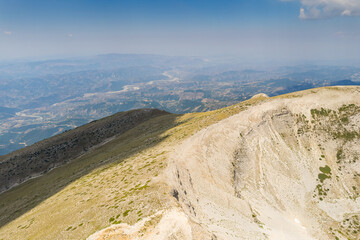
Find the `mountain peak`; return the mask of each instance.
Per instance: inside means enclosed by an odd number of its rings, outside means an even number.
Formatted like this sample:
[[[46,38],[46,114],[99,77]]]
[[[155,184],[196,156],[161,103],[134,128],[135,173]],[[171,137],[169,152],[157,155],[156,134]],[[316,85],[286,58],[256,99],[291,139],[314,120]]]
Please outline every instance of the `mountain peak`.
[[[264,93],[260,93],[255,95],[251,98],[253,99],[258,98],[268,98],[270,97],[266,94]]]

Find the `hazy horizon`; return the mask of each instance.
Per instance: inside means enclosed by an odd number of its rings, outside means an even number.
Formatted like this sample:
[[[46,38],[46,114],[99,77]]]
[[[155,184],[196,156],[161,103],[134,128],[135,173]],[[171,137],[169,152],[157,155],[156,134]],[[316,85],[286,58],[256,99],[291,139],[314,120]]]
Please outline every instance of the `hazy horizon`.
[[[22,0],[7,1],[0,0],[0,61],[19,59],[48,59],[91,56],[99,54],[115,53],[154,54],[176,56],[237,56],[243,59],[273,61],[360,61],[360,31],[358,27],[360,22],[360,2],[353,0],[298,0],[220,1],[170,1],[158,0],[149,2],[144,0],[132,1],[84,1],[70,1],[40,0],[35,2]]]
[[[154,56],[196,58],[201,59],[205,62],[216,65],[223,64],[227,65],[231,64],[238,67],[242,65],[244,69],[262,70],[268,67],[295,66],[307,66],[305,65],[314,66],[349,66],[360,67],[360,59],[288,59],[279,59],[263,58],[259,59],[248,57],[249,58],[239,55],[174,55],[167,54],[145,53],[130,53],[110,52],[108,53],[103,53],[88,55],[61,55],[47,56],[27,57],[7,59],[0,59],[0,65],[17,64],[36,63],[59,62],[86,61],[90,59],[95,59],[100,56],[115,55],[129,55],[140,56],[145,55]]]

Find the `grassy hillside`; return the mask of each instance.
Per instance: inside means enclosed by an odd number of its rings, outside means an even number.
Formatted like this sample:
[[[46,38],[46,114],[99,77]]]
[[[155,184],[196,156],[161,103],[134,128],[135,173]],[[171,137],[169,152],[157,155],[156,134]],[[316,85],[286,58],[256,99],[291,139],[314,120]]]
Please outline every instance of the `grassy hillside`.
[[[171,205],[176,204],[169,187],[164,180],[163,171],[167,165],[168,153],[176,147],[181,140],[190,136],[199,130],[237,113],[251,105],[266,100],[260,97],[226,108],[212,112],[181,115],[169,114],[157,117],[140,124],[101,146],[86,153],[63,166],[56,168],[42,176],[28,181],[0,195],[0,239],[83,239],[95,232],[116,223],[127,223],[132,224],[162,209],[166,209]],[[152,220],[151,224],[155,224],[160,218]]]
[[[299,239],[329,239],[355,239],[359,236],[357,207],[359,183],[357,174],[359,169],[357,164],[358,152],[356,147],[360,137],[358,126],[360,110],[357,97],[358,87],[316,89],[269,98],[261,95],[233,106],[210,112],[180,115],[168,114],[157,116],[143,122],[63,165],[0,194],[0,240],[15,239],[85,239],[96,232],[101,234],[90,239],[133,239],[129,236],[136,236],[142,239],[162,239],[155,229],[175,229],[180,235],[170,235],[175,239],[188,239],[189,233],[193,239],[237,239],[241,236],[246,239],[275,239],[282,234],[292,234]],[[191,226],[190,233],[186,227],[186,223]],[[171,211],[177,208],[181,213]]]

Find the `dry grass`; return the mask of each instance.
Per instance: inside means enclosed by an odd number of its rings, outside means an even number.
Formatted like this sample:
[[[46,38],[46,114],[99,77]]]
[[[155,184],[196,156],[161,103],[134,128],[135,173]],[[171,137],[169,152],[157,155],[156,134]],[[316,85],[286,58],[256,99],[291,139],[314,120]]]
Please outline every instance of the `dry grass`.
[[[166,183],[161,180],[161,175],[167,164],[167,152],[174,148],[180,141],[202,129],[239,112],[254,104],[264,101],[264,98],[249,100],[233,106],[211,112],[161,116],[143,123],[100,147],[84,155],[61,167],[55,169],[43,176],[31,180],[0,195],[0,221],[2,225],[0,232],[0,239],[83,239],[95,232],[116,223],[127,223],[132,224],[143,218],[151,215],[161,209],[166,209],[174,200]]]

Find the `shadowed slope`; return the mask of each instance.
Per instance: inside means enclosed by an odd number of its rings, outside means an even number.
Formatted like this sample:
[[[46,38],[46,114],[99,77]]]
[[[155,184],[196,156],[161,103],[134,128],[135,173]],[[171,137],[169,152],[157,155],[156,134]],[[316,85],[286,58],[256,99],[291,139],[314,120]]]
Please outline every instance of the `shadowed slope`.
[[[0,194],[0,226],[3,226],[35,207],[42,202],[55,194],[74,181],[89,173],[95,169],[101,168],[115,162],[119,162],[147,148],[156,145],[164,136],[159,136],[169,128],[173,126],[176,115],[170,114],[155,110],[156,111],[149,115],[141,121],[147,121],[142,123],[109,141],[88,151],[80,156],[71,161],[64,159],[67,163],[59,167],[55,168],[43,175],[27,181],[7,191]],[[81,139],[84,139],[81,133],[91,134],[92,132],[97,130],[95,124],[99,125],[103,120],[95,122],[38,143],[37,145],[37,151],[43,152],[43,147],[49,147],[54,142],[59,139],[63,141],[69,136],[75,136]],[[104,119],[105,127],[113,117],[118,118],[120,114],[115,115]],[[25,150],[23,151],[26,153],[35,148],[31,147]],[[135,110],[135,114],[139,114],[139,111],[145,110]],[[149,120],[151,115],[155,115]],[[120,129],[118,132],[124,131]]]
[[[4,156],[0,157],[0,193],[29,179],[43,174],[56,167],[64,164],[86,152],[90,149],[102,143],[110,138],[123,133],[143,122],[154,117],[169,113],[154,109],[142,109],[118,113],[113,115],[66,132],[45,140],[41,141],[23,149],[14,152]]]

